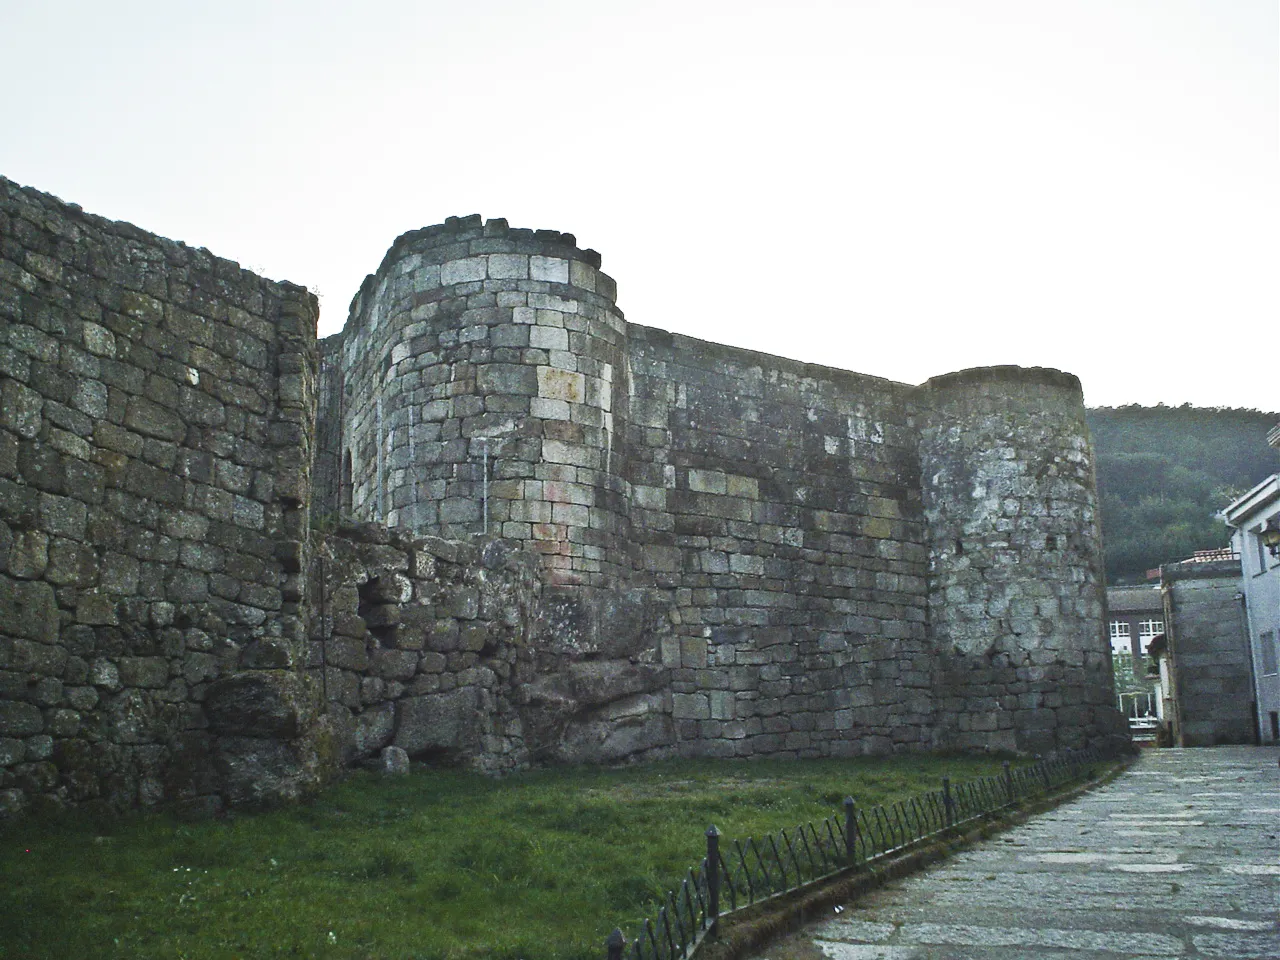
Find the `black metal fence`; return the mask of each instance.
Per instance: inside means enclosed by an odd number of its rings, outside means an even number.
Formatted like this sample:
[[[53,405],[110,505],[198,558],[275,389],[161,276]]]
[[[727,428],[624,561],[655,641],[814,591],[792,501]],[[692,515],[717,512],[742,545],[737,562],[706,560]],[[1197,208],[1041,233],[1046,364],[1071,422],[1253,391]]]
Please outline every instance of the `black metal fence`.
[[[1002,774],[954,784],[944,777],[941,789],[881,806],[858,808],[852,798],[845,798],[843,813],[763,837],[725,842],[714,825],[705,832],[707,856],[689,872],[678,888],[668,892],[655,918],[646,919],[631,942],[616,928],[606,940],[608,960],[689,960],[707,937],[714,936],[721,916],[875,861],[935,835],[1082,777],[1092,778],[1094,766],[1108,759],[1101,751],[1091,749],[1064,753],[1015,768],[1006,760]]]

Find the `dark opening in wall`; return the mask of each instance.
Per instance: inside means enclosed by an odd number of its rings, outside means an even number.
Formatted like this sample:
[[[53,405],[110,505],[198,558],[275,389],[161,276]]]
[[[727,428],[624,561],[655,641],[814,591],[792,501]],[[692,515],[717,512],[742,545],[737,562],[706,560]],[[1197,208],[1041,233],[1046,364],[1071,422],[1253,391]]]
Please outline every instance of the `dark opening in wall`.
[[[1057,550],[1057,537],[1054,535],[1047,535],[1045,542],[1045,550]]]
[[[963,544],[961,540],[957,539],[955,541],[955,552],[957,556],[963,556],[965,552]]]
[[[374,577],[358,586],[359,603],[357,613],[364,622],[370,634],[382,642],[393,642],[400,622],[400,604],[387,594],[388,584],[384,584],[379,577]]]

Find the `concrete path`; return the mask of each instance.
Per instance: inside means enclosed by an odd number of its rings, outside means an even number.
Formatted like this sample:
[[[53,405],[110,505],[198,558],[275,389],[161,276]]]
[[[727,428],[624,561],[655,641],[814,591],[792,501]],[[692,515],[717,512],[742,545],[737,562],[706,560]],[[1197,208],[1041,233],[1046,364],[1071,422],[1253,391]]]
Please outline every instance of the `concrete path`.
[[[1280,766],[1280,750],[1273,748],[1221,747],[1143,751],[1140,760],[1117,780],[918,874],[872,893],[756,956],[755,960],[950,960],[1070,957],[1077,958],[1280,958]]]

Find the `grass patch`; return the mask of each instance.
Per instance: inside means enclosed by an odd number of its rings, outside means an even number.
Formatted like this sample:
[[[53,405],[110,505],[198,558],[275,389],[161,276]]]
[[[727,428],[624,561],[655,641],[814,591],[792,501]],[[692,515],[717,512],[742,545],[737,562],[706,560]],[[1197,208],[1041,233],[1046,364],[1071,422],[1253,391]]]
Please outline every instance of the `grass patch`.
[[[600,960],[604,937],[616,924],[629,934],[702,855],[704,829],[714,822],[728,838],[743,838],[838,814],[844,795],[868,806],[937,788],[944,773],[956,781],[1000,772],[998,759],[909,756],[886,759],[803,761],[682,761],[619,769],[577,768],[535,771],[499,780],[453,770],[421,769],[397,781],[357,773],[308,805],[194,825],[142,813],[104,824],[79,815],[0,825],[0,960],[75,957],[187,960],[275,957],[420,960]]]

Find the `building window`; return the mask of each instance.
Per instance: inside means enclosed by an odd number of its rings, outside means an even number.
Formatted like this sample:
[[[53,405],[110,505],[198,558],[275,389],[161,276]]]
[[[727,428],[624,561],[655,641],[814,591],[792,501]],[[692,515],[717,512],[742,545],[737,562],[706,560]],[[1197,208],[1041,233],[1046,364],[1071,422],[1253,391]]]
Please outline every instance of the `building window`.
[[[1259,634],[1260,671],[1263,676],[1276,675],[1279,671],[1276,635],[1275,631],[1265,631]]]
[[[1140,649],[1144,654],[1147,653],[1150,642],[1158,635],[1164,632],[1164,625],[1162,620],[1158,619],[1147,619],[1139,622],[1139,639]]]
[[[1110,639],[1113,652],[1131,653],[1130,639],[1131,635],[1131,627],[1129,622],[1121,620],[1111,620],[1109,626]]]
[[[1263,527],[1260,526],[1253,531],[1252,539],[1256,547],[1257,567],[1257,572],[1262,573],[1266,571],[1268,550],[1264,543],[1262,535]]]

